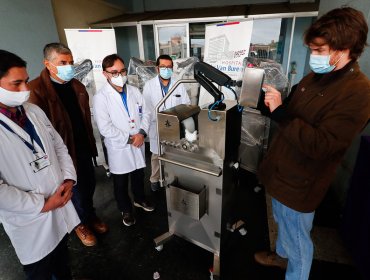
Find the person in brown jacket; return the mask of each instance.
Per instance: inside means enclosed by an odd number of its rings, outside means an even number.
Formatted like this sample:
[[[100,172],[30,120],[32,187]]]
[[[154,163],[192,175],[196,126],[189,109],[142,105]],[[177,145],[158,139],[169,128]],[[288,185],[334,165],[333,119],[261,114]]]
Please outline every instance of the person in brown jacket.
[[[97,241],[96,237],[92,231],[93,230],[97,233],[105,233],[108,229],[107,225],[100,220],[95,213],[93,205],[93,196],[96,184],[94,168],[92,159],[97,156],[97,151],[91,121],[91,114],[89,104],[89,97],[84,85],[74,78],[73,57],[69,48],[60,43],[49,43],[44,48],[44,63],[45,67],[42,71],[39,77],[30,82],[31,95],[29,101],[39,106],[46,114],[55,128],[61,136],[69,151],[77,171],[77,185],[74,186],[72,200],[82,223],[76,227],[75,232],[85,246],[94,246]]]
[[[346,7],[332,10],[318,19],[306,32],[304,36],[305,44],[310,48],[311,54],[309,62],[312,72],[303,78],[283,103],[279,92],[270,85],[264,85],[265,93],[264,103],[269,109],[271,118],[279,123],[279,128],[259,169],[258,177],[272,198],[273,216],[278,225],[278,235],[276,243],[276,252],[259,252],[255,254],[255,260],[262,265],[277,266],[286,269],[285,280],[303,280],[309,278],[313,254],[313,244],[310,236],[315,210],[323,199],[333,179],[337,167],[353,139],[366,125],[370,116],[370,80],[360,71],[357,60],[363,51],[367,41],[368,27],[362,12]]]

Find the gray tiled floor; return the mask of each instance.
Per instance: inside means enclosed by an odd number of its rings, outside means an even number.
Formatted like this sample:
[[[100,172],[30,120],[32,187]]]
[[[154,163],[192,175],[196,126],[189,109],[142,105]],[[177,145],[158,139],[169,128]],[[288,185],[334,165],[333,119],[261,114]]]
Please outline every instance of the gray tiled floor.
[[[135,211],[137,222],[135,226],[128,228],[123,225],[113,197],[112,179],[107,179],[104,168],[100,167],[95,170],[98,183],[94,199],[98,214],[110,227],[110,231],[106,234],[99,237],[98,245],[90,248],[83,246],[74,233],[70,237],[69,245],[72,269],[75,279],[107,279],[146,280],[153,279],[153,273],[157,271],[161,276],[161,280],[209,280],[209,269],[212,265],[213,258],[212,254],[180,238],[175,237],[165,244],[163,250],[159,252],[154,249],[153,239],[167,230],[167,222],[165,196],[164,191],[151,195],[148,182],[145,190],[157,207],[154,212],[148,213],[139,209]],[[263,280],[272,279],[280,280],[284,279],[284,273],[278,269],[261,267],[254,262],[253,253],[257,250],[268,248],[269,244],[267,227],[265,199],[263,191],[256,193],[253,190],[255,183],[254,177],[243,171],[240,180],[238,199],[234,210],[240,219],[246,222],[247,235],[242,236],[238,233],[231,234],[228,240],[223,261],[224,271],[224,280]],[[6,235],[0,226],[0,279],[24,279],[22,268]],[[329,279],[360,279],[353,267],[324,262],[314,261],[311,273],[310,280]]]

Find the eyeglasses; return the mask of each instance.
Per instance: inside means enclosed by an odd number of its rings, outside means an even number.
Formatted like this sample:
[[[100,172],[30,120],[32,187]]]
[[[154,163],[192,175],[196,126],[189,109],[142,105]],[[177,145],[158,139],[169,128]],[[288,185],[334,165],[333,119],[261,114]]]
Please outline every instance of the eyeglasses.
[[[157,67],[161,70],[166,70],[167,69],[172,70],[173,68],[173,66],[166,66],[168,67],[164,66],[159,66]]]
[[[114,77],[115,78],[119,76],[119,75],[123,76],[126,75],[127,71],[127,69],[125,68],[120,71],[121,72],[115,71],[111,72],[107,71],[104,72],[111,74],[113,78]]]

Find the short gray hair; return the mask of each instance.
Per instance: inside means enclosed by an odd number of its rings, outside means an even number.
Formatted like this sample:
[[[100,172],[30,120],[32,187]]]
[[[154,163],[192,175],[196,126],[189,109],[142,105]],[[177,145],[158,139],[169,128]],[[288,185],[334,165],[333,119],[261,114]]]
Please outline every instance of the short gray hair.
[[[61,43],[50,43],[46,45],[43,50],[44,58],[45,59],[50,61],[54,59],[54,53],[61,54],[68,54],[72,55],[72,53],[70,49],[68,47]]]

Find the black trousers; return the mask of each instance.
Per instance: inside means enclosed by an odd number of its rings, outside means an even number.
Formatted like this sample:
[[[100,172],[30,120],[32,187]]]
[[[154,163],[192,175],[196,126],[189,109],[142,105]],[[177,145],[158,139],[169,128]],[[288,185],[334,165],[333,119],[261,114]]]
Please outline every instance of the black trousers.
[[[130,176],[131,188],[134,197],[134,201],[138,202],[142,202],[144,199],[144,169],[142,168],[125,174],[113,174],[113,178],[114,194],[117,204],[117,206],[120,211],[125,213],[132,212],[132,205],[131,200],[129,195],[129,191],[128,186],[129,188],[128,180]]]
[[[68,280],[72,279],[71,273],[68,262],[68,250],[67,243],[68,235],[66,235],[61,241],[55,249],[45,257],[39,261],[34,263],[22,266],[26,276],[26,280],[49,280],[53,279],[60,280]]]
[[[95,210],[93,206],[93,197],[95,190],[96,185],[95,172],[93,164],[91,155],[85,152],[77,154],[77,171],[76,169],[77,177],[77,184],[73,188],[73,192],[72,201],[75,208],[80,219],[82,224],[86,224],[96,217]]]

